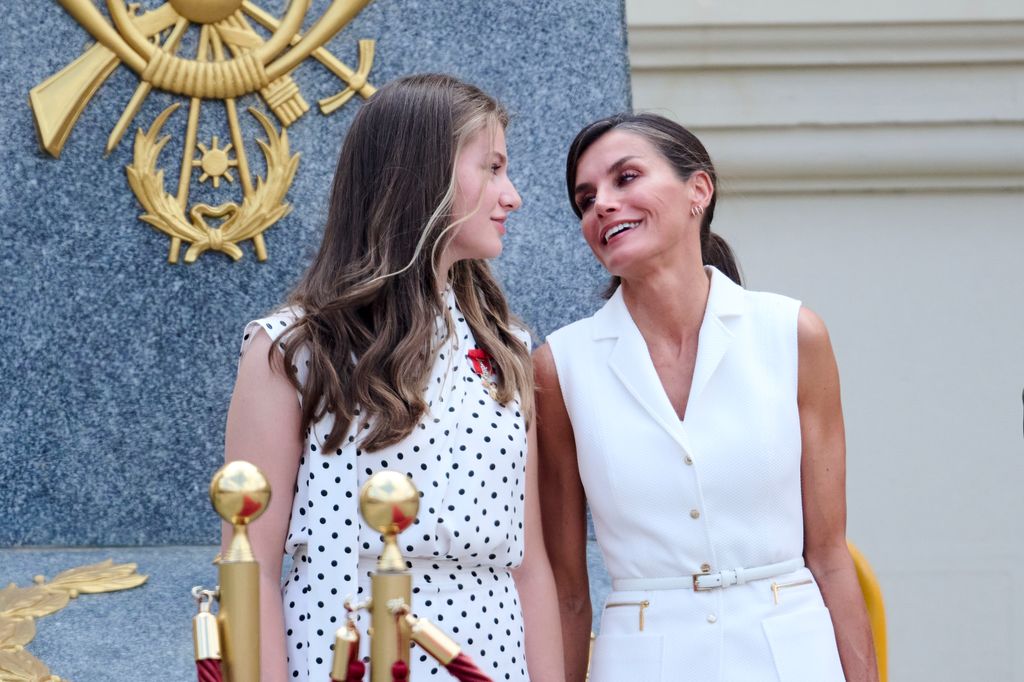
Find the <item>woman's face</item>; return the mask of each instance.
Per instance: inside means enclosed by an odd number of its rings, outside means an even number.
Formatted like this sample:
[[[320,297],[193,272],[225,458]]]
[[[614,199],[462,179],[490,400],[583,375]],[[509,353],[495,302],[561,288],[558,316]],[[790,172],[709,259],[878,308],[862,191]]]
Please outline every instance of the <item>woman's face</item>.
[[[622,130],[612,130],[601,137],[588,148],[578,162],[574,197],[581,214],[582,234],[597,258],[611,274],[626,277],[640,274],[653,263],[672,258],[681,248],[686,227],[697,222],[690,214],[690,207],[696,198],[693,183],[681,179],[670,164],[653,145],[640,135]]]
[[[454,218],[460,222],[446,252],[449,264],[464,259],[485,259],[499,256],[502,250],[502,237],[506,231],[505,221],[509,214],[519,208],[522,202],[507,173],[507,153],[504,129],[499,125],[485,127],[470,137],[456,160],[455,172],[456,186],[454,201]]]

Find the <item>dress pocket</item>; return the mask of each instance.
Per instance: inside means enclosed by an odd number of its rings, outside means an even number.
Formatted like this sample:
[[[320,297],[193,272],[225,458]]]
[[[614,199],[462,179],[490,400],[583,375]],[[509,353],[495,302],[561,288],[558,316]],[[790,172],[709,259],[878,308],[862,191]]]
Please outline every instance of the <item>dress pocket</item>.
[[[831,618],[827,608],[817,607],[764,619],[762,625],[770,647],[780,682],[845,682],[838,654]]]
[[[589,682],[619,682],[623,680],[630,680],[636,682],[661,682],[663,637],[661,635],[637,634],[619,635],[599,635],[595,641],[590,668]]]

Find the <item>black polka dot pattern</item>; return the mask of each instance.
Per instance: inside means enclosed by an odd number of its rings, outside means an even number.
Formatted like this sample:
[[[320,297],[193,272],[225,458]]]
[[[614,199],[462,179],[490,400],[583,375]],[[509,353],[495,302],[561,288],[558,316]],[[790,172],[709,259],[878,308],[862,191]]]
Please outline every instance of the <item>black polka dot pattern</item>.
[[[430,410],[406,440],[371,454],[360,449],[359,433],[366,425],[355,423],[338,450],[324,453],[322,446],[335,421],[329,414],[309,431],[300,465],[285,550],[293,556],[293,566],[282,586],[291,681],[329,680],[334,633],[345,621],[344,599],[365,599],[369,592],[369,576],[383,547],[381,535],[363,526],[358,510],[356,490],[374,471],[393,470],[407,475],[421,492],[419,518],[398,540],[414,576],[413,610],[448,632],[493,680],[528,681],[523,648],[523,623],[518,597],[509,570],[521,564],[523,553],[523,508],[527,444],[525,426],[518,399],[504,406],[494,401],[466,354],[474,346],[471,330],[449,294],[449,307],[455,335],[443,343],[425,393]],[[297,318],[294,310],[252,322],[246,329],[243,353],[255,332],[262,327],[275,342]],[[450,674],[417,648],[410,659],[412,680],[451,680]],[[305,357],[296,357],[300,382],[306,379]],[[364,635],[369,616],[358,619]],[[363,637],[364,654],[368,654],[368,638]]]

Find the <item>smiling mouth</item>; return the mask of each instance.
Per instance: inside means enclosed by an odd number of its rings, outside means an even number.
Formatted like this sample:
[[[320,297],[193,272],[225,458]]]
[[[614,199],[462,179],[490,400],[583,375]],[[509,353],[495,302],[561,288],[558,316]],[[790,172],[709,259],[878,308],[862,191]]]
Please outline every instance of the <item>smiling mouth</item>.
[[[630,221],[616,224],[605,230],[601,238],[603,244],[608,244],[610,240],[618,235],[635,228],[639,225],[640,221]]]

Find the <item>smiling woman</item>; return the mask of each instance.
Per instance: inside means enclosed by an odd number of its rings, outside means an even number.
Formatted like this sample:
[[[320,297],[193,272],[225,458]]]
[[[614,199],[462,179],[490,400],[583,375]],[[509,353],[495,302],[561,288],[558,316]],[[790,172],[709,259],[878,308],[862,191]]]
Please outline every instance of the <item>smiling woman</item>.
[[[591,615],[585,559],[587,503],[612,582],[594,649],[590,679],[694,682],[777,679],[781,682],[869,682],[877,678],[867,617],[845,538],[845,450],[837,370],[822,320],[791,298],[743,289],[731,249],[710,229],[717,198],[715,169],[705,148],[688,130],[660,116],[622,114],[593,123],[578,134],[567,156],[567,188],[587,244],[613,278],[607,304],[593,316],[555,331],[535,354],[545,530],[561,602],[568,680],[583,680]]]
[[[717,174],[709,154],[697,137],[680,126],[659,116],[639,115],[614,117],[596,122],[581,131],[569,153],[566,176],[571,206],[581,220],[582,233],[597,257],[613,276],[605,297],[610,296],[619,285],[621,274],[604,259],[612,257],[611,241],[634,228],[661,226],[669,259],[686,243],[676,238],[683,222],[697,223],[701,263],[714,266],[739,284],[740,272],[732,252],[725,240],[710,230],[717,201]],[[685,186],[693,190],[692,201],[684,207],[678,201]],[[659,219],[642,225],[644,211],[654,211]],[[645,180],[637,187],[631,186],[640,176]],[[657,242],[647,241],[647,248],[653,248]]]

